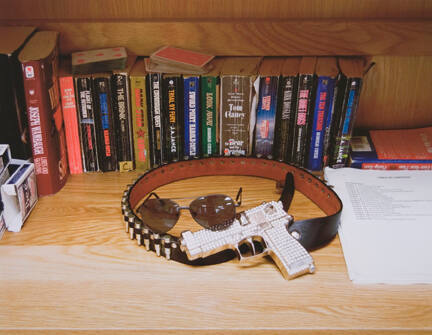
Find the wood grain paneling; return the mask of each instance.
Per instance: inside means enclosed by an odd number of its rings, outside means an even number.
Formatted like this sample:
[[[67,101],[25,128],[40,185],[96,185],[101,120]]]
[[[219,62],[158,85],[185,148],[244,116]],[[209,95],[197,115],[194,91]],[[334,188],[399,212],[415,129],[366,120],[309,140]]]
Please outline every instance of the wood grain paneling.
[[[35,1],[21,0],[1,0],[0,5],[0,20],[19,19],[67,20],[72,19],[158,19],[162,18],[173,19],[237,18],[244,19],[270,18],[279,19],[300,19],[333,18],[359,19],[384,18],[432,18],[432,0],[426,0],[330,0],[311,0],[307,1],[289,0],[235,0],[162,0],[158,1],[150,0],[57,0],[39,0]]]
[[[61,52],[65,54],[84,49],[94,49],[121,45],[126,47],[129,51],[138,55],[148,55],[161,46],[166,45],[173,45],[218,55],[268,56],[287,55],[432,55],[432,21],[428,20],[307,20],[300,21],[296,20],[205,20],[183,21],[168,20],[142,21],[101,21],[97,22],[71,21],[48,22],[36,20],[15,22],[13,24],[34,25],[46,30],[56,30],[61,33],[60,42]]]
[[[366,76],[362,90],[358,116],[356,122],[356,127],[373,128],[383,128],[387,129],[421,127],[423,126],[432,125],[432,57],[428,56],[412,57],[380,56],[382,57],[373,57],[375,65]]]

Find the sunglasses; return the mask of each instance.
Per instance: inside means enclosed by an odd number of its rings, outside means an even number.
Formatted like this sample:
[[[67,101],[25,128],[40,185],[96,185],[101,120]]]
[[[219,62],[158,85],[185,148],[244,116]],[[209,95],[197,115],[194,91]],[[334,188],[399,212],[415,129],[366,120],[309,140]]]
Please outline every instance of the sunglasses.
[[[199,197],[195,199],[187,206],[181,206],[171,199],[165,199],[161,198],[154,192],[150,193],[138,210],[144,223],[154,231],[160,233],[165,233],[175,226],[180,216],[181,210],[188,209],[193,219],[204,228],[215,230],[219,230],[228,227],[234,220],[236,216],[236,207],[241,206],[242,188],[240,188],[237,194],[235,201],[229,196],[221,194],[213,194]]]

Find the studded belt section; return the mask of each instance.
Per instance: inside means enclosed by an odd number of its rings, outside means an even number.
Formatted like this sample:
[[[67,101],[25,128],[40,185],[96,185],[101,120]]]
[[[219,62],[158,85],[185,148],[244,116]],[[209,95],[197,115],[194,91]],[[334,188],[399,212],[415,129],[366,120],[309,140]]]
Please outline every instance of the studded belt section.
[[[325,212],[327,216],[294,222],[288,229],[289,232],[298,234],[300,243],[308,250],[315,249],[327,243],[336,235],[342,208],[342,202],[333,190],[328,187],[325,183],[304,169],[285,163],[249,157],[217,157],[171,163],[148,171],[141,176],[124,191],[121,203],[122,212],[125,224],[125,229],[131,239],[136,239],[139,246],[143,246],[148,251],[154,251],[157,255],[183,263],[194,265],[206,265],[219,263],[235,258],[235,252],[229,249],[202,259],[189,261],[185,253],[180,250],[178,238],[169,234],[159,234],[151,230],[136,214],[134,210],[145,196],[157,188],[175,181],[194,177],[218,175],[234,175],[255,176],[267,178],[283,183],[288,172],[293,173],[295,189],[302,193],[306,196]]]

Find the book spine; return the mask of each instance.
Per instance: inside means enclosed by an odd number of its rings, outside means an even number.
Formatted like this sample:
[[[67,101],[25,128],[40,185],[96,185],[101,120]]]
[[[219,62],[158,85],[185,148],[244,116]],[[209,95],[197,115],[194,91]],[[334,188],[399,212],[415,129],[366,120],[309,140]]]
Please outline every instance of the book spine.
[[[315,75],[300,75],[299,82],[299,86],[297,98],[297,104],[294,127],[294,134],[292,156],[292,162],[297,165],[304,167],[306,163],[307,151],[310,140],[309,139],[310,118],[313,112],[312,112],[314,105],[314,87]]]
[[[273,158],[273,154],[274,134],[275,128],[276,108],[279,78],[275,76],[260,77],[260,84],[258,104],[256,117],[255,138],[254,149],[256,157],[263,157],[271,159]]]
[[[97,135],[98,155],[99,167],[102,172],[113,171],[117,170],[118,163],[116,153],[114,126],[114,122],[112,108],[110,81],[109,77],[94,77],[93,82],[94,94],[96,110],[95,117],[96,115],[96,127]]]
[[[183,96],[182,83],[182,78],[179,76],[169,76],[164,78],[163,79],[163,99],[165,103],[163,105],[163,114],[162,118],[165,137],[164,138],[164,151],[165,153],[163,163],[175,162],[181,160],[183,156],[182,151],[182,124],[183,120],[182,113],[183,106],[182,101]]]
[[[335,168],[343,167],[347,165],[349,157],[349,150],[355,116],[358,105],[362,80],[359,78],[350,78],[347,82],[347,87],[343,105],[343,107],[337,134],[335,138],[335,144],[332,161],[330,165]]]
[[[399,160],[401,161],[395,160],[396,161],[390,160],[376,160],[374,161],[351,161],[350,167],[355,168],[363,169],[380,170],[432,170],[432,162],[430,161],[420,162],[422,161],[407,161]]]
[[[71,174],[78,174],[83,173],[83,169],[81,153],[80,137],[79,133],[78,116],[76,102],[76,98],[74,86],[74,81],[72,76],[65,76],[60,78],[59,77],[59,82],[63,115],[65,128],[66,141],[68,158],[69,168]]]
[[[161,165],[163,153],[162,141],[163,137],[162,130],[161,114],[162,102],[162,79],[160,73],[152,73],[148,75],[148,83],[147,88],[148,96],[147,98],[148,108],[149,139],[151,151],[151,168]]]
[[[325,123],[325,129],[323,143],[323,153],[322,166],[324,167],[328,165],[331,152],[330,153],[331,147],[332,135],[334,131],[335,125],[337,121],[337,115],[336,111],[338,108],[338,104],[337,102],[339,93],[341,89],[339,83],[341,80],[341,75],[339,74],[335,80],[334,78],[334,84],[333,93],[330,101],[326,118]]]
[[[113,103],[112,104],[112,108],[116,127],[115,128],[117,157],[118,163],[118,168],[120,172],[130,171],[134,169],[133,148],[133,144],[131,128],[131,112],[128,75],[124,74],[113,74],[111,78]]]
[[[279,87],[279,96],[277,106],[274,146],[274,159],[283,162],[289,162],[291,159],[291,155],[293,139],[294,119],[297,94],[298,76],[288,76],[282,78]]]
[[[334,83],[334,79],[328,77],[322,76],[318,78],[315,102],[315,106],[313,114],[312,128],[307,165],[307,169],[314,171],[319,171],[322,169],[323,157],[323,141],[325,129],[324,128],[324,120],[326,120],[329,108],[333,99]]]
[[[147,107],[146,84],[146,76],[135,76],[130,78],[131,97],[131,101],[133,133],[135,166],[137,170],[146,170],[150,169],[149,133],[148,122]]]
[[[250,77],[246,76],[223,76],[221,79],[221,95],[220,140],[221,154],[225,156],[242,156],[249,155],[250,114],[251,107],[252,87],[252,81]]]
[[[96,139],[96,133],[94,113],[94,103],[90,77],[77,77],[75,80],[75,85],[77,94],[78,114],[80,127],[83,167],[85,172],[89,172],[98,171],[99,169]]]
[[[24,85],[27,108],[27,113],[34,164],[38,190],[38,194],[41,196],[53,194],[59,191],[65,183],[67,178],[68,172],[63,120],[59,98],[59,93],[56,70],[58,67],[56,52],[52,52],[46,59],[38,61],[31,61],[22,63]]]
[[[217,101],[219,85],[218,84],[218,77],[212,76],[201,76],[201,100],[202,104],[201,113],[201,149],[203,157],[209,157],[217,155],[218,152],[216,134],[217,136],[217,119],[218,115],[217,110]]]
[[[199,138],[199,112],[200,108],[199,99],[199,77],[193,76],[184,78],[184,159],[198,158],[200,153]]]

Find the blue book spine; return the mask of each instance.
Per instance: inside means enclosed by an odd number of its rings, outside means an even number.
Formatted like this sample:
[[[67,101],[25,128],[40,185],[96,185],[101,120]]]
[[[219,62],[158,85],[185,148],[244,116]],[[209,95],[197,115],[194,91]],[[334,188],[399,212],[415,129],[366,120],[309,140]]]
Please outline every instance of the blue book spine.
[[[258,157],[265,157],[271,159],[273,158],[273,153],[274,135],[275,127],[276,107],[278,87],[279,78],[276,76],[268,76],[260,78],[260,87],[256,119],[255,138],[255,155]]]
[[[184,80],[184,153],[185,159],[191,159],[189,158],[199,157],[199,113],[200,109],[199,98],[199,77],[195,76],[190,77],[185,77]]]
[[[312,129],[307,166],[308,169],[314,171],[322,170],[325,127],[324,126],[328,114],[332,107],[335,79],[325,76],[320,76],[318,79],[317,91],[315,101],[315,107],[313,117]]]

